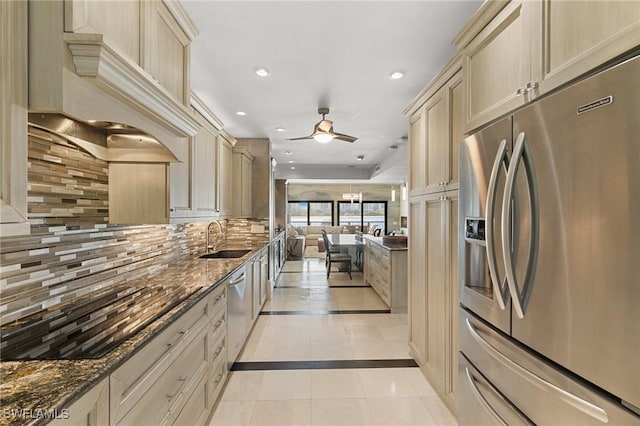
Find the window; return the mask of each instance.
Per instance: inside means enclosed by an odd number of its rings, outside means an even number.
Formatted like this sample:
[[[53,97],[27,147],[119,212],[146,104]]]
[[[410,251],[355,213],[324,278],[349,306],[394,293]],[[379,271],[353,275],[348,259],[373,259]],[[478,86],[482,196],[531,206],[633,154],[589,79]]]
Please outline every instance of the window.
[[[380,229],[383,236],[386,232],[387,210],[387,205],[385,201],[364,201],[361,203],[352,203],[349,201],[338,201],[338,225],[359,225],[363,230],[366,226],[368,230],[373,226]]]
[[[288,206],[289,223],[295,226],[313,225],[320,226],[331,226],[333,223],[333,201],[289,201]]]
[[[302,226],[308,224],[308,202],[289,202],[288,207],[289,223],[294,226]]]

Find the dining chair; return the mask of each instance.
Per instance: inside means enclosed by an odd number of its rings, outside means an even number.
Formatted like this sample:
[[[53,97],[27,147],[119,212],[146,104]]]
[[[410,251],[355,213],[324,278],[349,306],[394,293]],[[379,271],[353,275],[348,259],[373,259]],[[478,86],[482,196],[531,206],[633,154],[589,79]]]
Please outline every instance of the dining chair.
[[[348,253],[344,253],[340,251],[339,247],[330,244],[326,231],[322,230],[322,233],[326,248],[326,260],[325,260],[327,271],[327,279],[329,279],[331,268],[332,263],[342,264],[346,266],[346,273],[347,271],[351,280],[352,278],[351,270],[352,258]]]

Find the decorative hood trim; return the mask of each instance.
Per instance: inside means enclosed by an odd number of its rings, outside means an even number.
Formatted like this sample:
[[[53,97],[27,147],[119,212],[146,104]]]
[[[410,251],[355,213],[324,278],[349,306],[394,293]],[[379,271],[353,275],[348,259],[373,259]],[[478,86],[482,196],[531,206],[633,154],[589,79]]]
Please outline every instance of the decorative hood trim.
[[[179,136],[193,136],[197,133],[199,126],[197,122],[186,107],[175,100],[163,87],[153,80],[141,67],[127,59],[105,43],[101,34],[65,33],[63,37],[71,52],[76,73],[80,76],[90,78],[93,83],[99,85],[124,102],[148,115],[161,124],[171,130]]]

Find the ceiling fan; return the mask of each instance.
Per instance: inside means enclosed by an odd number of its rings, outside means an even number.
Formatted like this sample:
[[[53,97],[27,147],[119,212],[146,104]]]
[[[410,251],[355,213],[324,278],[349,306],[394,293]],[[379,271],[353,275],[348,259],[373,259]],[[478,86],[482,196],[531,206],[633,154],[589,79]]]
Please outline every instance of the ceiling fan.
[[[313,133],[309,136],[290,139],[286,140],[298,140],[313,139],[321,143],[327,143],[334,139],[349,142],[355,142],[357,138],[349,135],[338,133],[333,131],[333,121],[325,119],[325,115],[329,113],[329,108],[318,108],[318,113],[322,115],[322,120],[315,124]]]

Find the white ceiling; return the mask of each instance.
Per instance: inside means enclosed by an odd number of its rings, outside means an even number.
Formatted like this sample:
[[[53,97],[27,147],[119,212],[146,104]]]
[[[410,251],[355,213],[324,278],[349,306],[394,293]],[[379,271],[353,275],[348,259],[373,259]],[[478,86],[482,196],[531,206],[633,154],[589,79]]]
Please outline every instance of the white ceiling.
[[[202,1],[182,0],[183,5],[200,32],[192,45],[192,89],[221,119],[229,133],[238,138],[269,138],[272,142],[272,154],[278,163],[276,174],[278,178],[370,179],[375,182],[392,183],[406,179],[407,161],[406,139],[407,123],[402,111],[408,104],[451,58],[455,51],[450,41],[480,5],[480,1]],[[285,139],[310,135],[314,124],[321,119],[316,110],[320,106],[332,109],[327,119],[334,121],[334,131],[359,137],[355,143],[336,141],[321,145],[313,140],[289,141]],[[254,72],[255,67],[266,67],[271,73],[270,77],[260,78]],[[405,71],[405,78],[390,81],[388,74],[396,70]],[[238,110],[246,111],[246,116],[235,115]],[[364,161],[356,161],[357,155],[365,155]],[[276,132],[275,127],[285,127],[285,132]],[[397,150],[389,150],[390,145],[399,145]]]

